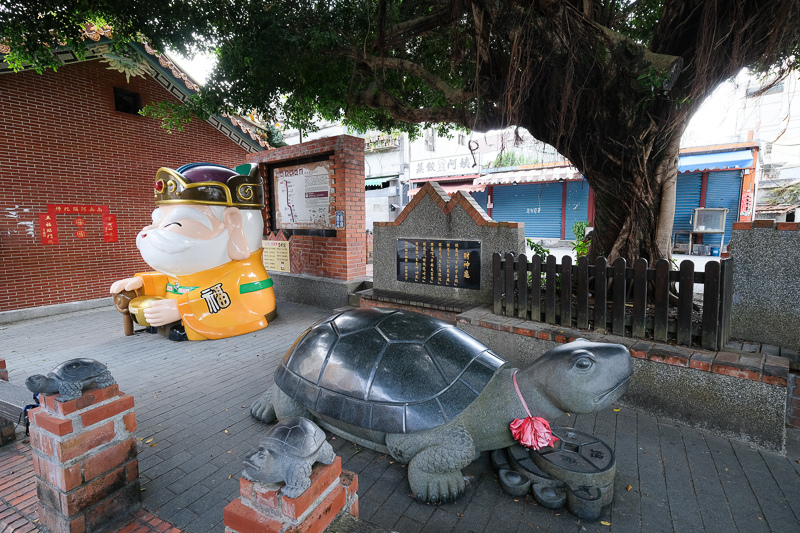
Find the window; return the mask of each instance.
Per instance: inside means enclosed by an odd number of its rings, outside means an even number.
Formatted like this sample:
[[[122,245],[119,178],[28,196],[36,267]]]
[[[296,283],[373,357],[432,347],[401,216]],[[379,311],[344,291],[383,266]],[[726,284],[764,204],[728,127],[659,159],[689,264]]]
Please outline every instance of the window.
[[[435,142],[436,136],[435,132],[433,128],[429,129],[431,130],[426,131],[425,136],[424,143],[426,151],[435,151]]]
[[[141,97],[140,94],[115,87],[114,92],[115,109],[118,111],[131,114],[138,114],[142,107]]]

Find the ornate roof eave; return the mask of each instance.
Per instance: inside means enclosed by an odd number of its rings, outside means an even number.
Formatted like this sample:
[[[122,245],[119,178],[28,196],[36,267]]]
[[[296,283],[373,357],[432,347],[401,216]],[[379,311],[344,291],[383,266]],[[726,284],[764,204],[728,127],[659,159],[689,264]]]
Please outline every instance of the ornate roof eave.
[[[173,96],[182,102],[186,102],[191,96],[200,90],[199,84],[183,71],[165,54],[156,52],[149,44],[131,43],[132,47],[137,51],[146,64],[142,70],[154,79]],[[208,122],[219,131],[249,153],[254,153],[273,148],[257,135],[257,128],[248,122],[225,114],[216,114],[209,117]],[[69,48],[65,46],[52,51],[64,65],[83,61],[108,59],[108,45],[113,38],[110,28],[98,28],[88,25],[84,32],[84,37],[94,43],[87,43],[85,58],[81,59]],[[5,63],[0,61],[0,74],[15,72]],[[6,45],[0,43],[0,55],[7,54],[11,49]],[[110,69],[123,71],[110,60]],[[126,74],[141,75],[141,72],[126,72]]]

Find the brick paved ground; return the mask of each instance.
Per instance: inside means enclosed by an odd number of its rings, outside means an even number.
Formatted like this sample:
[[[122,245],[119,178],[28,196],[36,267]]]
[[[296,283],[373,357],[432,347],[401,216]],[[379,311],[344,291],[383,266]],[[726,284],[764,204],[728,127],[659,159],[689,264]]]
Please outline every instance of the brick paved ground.
[[[123,391],[135,396],[138,422],[139,456],[144,511],[132,517],[125,531],[179,529],[193,533],[222,530],[222,508],[237,495],[242,456],[255,445],[267,427],[249,418],[249,404],[266,388],[280,358],[299,334],[311,323],[328,315],[330,311],[281,302],[279,318],[265,330],[238,338],[196,343],[173,343],[153,334],[122,335],[122,318],[111,307],[0,326],[0,352],[7,362],[11,381],[21,384],[29,374],[47,372],[61,360],[86,355],[107,363]],[[570,425],[604,439],[617,452],[616,500],[597,523],[582,523],[567,513],[549,511],[524,498],[515,500],[502,493],[485,456],[465,470],[469,481],[466,493],[455,504],[421,505],[410,497],[404,466],[387,457],[338,438],[331,440],[346,469],[359,473],[360,518],[385,531],[438,533],[452,531],[649,532],[719,531],[723,532],[800,531],[800,446],[793,432],[786,458],[626,409],[609,408],[595,415],[563,417],[555,424]],[[31,499],[20,502],[10,491],[6,472],[30,472],[30,450],[19,443],[0,449],[0,532],[11,523],[3,519],[15,516],[13,531],[33,531]],[[31,474],[21,474],[20,483],[32,484]]]

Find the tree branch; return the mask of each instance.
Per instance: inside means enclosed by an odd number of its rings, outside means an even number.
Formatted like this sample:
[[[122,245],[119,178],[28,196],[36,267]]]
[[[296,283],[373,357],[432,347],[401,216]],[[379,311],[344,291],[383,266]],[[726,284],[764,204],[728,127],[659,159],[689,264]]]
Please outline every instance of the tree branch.
[[[407,72],[422,79],[432,88],[441,92],[447,103],[453,105],[463,103],[475,97],[474,91],[452,88],[448,82],[419,65],[411,61],[397,58],[381,57],[368,54],[350,47],[341,54],[367,66],[373,71],[383,68]]]

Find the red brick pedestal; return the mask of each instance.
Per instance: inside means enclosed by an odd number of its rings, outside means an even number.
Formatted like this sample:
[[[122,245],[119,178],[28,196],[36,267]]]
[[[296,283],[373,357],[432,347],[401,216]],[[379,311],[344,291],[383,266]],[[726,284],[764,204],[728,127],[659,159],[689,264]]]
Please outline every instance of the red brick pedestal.
[[[288,498],[279,493],[282,484],[267,485],[242,478],[240,484],[240,497],[226,506],[224,510],[225,533],[318,533],[323,531],[341,511],[345,511],[358,517],[358,506],[357,493],[358,483],[356,474],[341,469],[341,458],[337,456],[334,462],[330,465],[315,464],[311,476],[311,486],[297,498]]]
[[[62,403],[54,402],[58,395],[43,396],[43,406],[30,412],[31,425],[30,429],[34,471],[40,503],[39,514],[42,524],[55,533],[77,533],[97,531],[111,521],[122,517],[129,509],[140,502],[140,492],[136,441],[133,433],[136,428],[133,397],[119,392],[117,384],[105,388],[85,391],[80,398]]]

